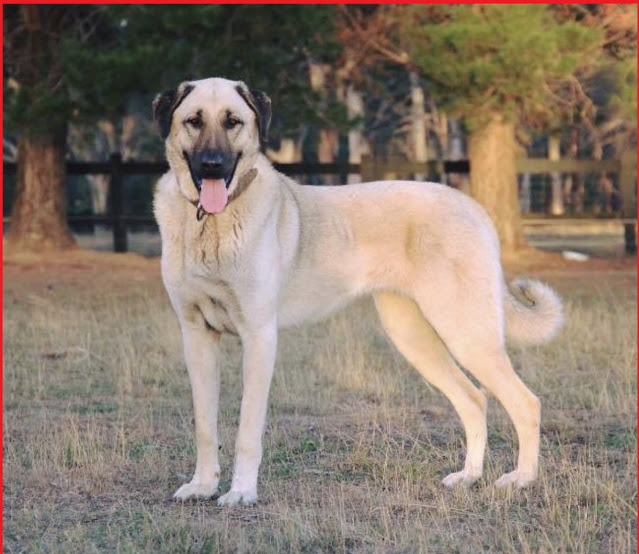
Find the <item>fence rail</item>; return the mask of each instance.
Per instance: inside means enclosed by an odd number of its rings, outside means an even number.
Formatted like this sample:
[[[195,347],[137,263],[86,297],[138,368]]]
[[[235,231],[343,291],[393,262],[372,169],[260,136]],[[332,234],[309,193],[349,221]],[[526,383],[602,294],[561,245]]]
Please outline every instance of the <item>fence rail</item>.
[[[123,177],[130,175],[160,175],[168,170],[167,162],[123,161],[119,154],[113,154],[107,162],[66,162],[67,175],[89,175],[102,174],[109,175],[109,215],[68,216],[68,222],[108,224],[112,225],[114,252],[127,252],[127,224],[134,223],[155,224],[152,216],[140,216],[125,214]],[[517,160],[517,172],[534,174],[571,173],[577,174],[607,172],[617,174],[624,207],[623,213],[614,217],[623,221],[625,230],[626,252],[636,253],[636,182],[637,160],[633,153],[627,153],[620,158],[597,161],[591,160],[566,159],[558,160],[522,158]],[[468,160],[433,160],[421,163],[398,159],[383,160],[364,158],[360,164],[338,163],[293,163],[287,164],[273,163],[276,169],[288,175],[339,175],[360,174],[365,181],[383,178],[392,173],[400,178],[411,175],[427,175],[451,173],[469,174],[470,164]],[[3,161],[3,175],[15,175],[17,167],[15,162]],[[561,218],[553,217],[550,221],[562,222]],[[3,223],[8,223],[11,218],[3,218]]]
[[[338,163],[314,163],[310,162],[290,163],[272,163],[276,169],[288,175],[354,174],[366,173],[367,168],[375,169],[380,168],[386,171],[397,172],[426,173],[442,170],[446,173],[468,173],[470,168],[468,160],[445,161],[441,162],[435,161],[420,163],[401,160],[392,160],[384,162],[378,162],[366,159],[360,164]],[[121,156],[115,153],[107,162],[83,162],[69,161],[66,165],[68,175],[112,174],[113,165],[119,165],[122,175],[146,175],[161,174],[169,170],[167,162],[122,161]],[[15,162],[3,161],[3,175],[12,175],[16,173],[17,166]]]

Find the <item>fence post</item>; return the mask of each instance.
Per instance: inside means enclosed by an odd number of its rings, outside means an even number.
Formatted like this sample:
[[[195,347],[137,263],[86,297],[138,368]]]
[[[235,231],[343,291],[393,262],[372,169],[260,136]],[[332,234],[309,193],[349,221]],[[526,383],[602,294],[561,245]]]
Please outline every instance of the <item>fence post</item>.
[[[619,185],[622,196],[623,208],[623,217],[630,218],[636,219],[637,213],[636,186],[636,159],[634,153],[630,151],[627,151],[622,154],[620,161],[619,176]],[[636,231],[636,221],[624,224],[625,248],[627,254],[637,254]]]
[[[368,182],[373,180],[376,178],[374,174],[373,159],[370,155],[362,155],[360,165],[360,171],[362,182]]]
[[[113,247],[115,252],[127,252],[127,234],[126,223],[124,219],[124,196],[123,183],[122,160],[120,153],[113,153],[110,157],[110,180],[109,189],[111,220],[113,233]]]

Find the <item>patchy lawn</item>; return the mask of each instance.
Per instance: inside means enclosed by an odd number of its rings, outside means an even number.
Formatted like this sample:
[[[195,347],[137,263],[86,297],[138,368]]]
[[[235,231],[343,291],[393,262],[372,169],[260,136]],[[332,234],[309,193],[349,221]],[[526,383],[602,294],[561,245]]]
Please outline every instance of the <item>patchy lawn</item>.
[[[159,280],[159,262],[134,256],[80,252],[58,257],[22,257],[4,260],[3,470],[4,544],[5,552],[327,552],[513,552],[636,552],[637,488],[636,276],[631,263],[577,266],[566,264],[530,271],[557,286],[567,303],[568,326],[550,346],[510,350],[518,373],[542,401],[542,454],[540,482],[524,491],[496,491],[491,482],[513,466],[515,435],[503,409],[492,398],[489,407],[489,447],[484,478],[469,490],[447,491],[439,480],[463,464],[464,434],[449,402],[405,363],[382,333],[370,301],[363,300],[323,323],[282,333],[271,399],[259,491],[262,499],[255,508],[220,509],[212,502],[173,503],[170,495],[191,475],[195,461],[191,399],[177,323]],[[229,487],[241,385],[239,341],[224,338],[220,422],[223,492]]]

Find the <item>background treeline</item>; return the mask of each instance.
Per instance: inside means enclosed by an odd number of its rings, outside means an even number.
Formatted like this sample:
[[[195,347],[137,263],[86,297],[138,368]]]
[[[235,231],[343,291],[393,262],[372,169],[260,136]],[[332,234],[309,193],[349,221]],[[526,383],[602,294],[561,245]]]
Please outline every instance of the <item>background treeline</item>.
[[[151,121],[150,104],[154,94],[187,78],[222,76],[243,80],[273,98],[274,114],[268,155],[276,162],[360,160],[363,155],[403,157],[412,160],[471,158],[471,179],[449,175],[450,184],[467,189],[494,216],[504,247],[523,246],[514,158],[521,155],[599,159],[620,155],[636,143],[636,5],[599,5],[347,6],[199,5],[66,6],[6,5],[4,11],[4,112],[3,159],[18,161],[14,199],[5,196],[5,205],[13,206],[9,244],[21,248],[66,247],[73,243],[65,221],[65,160],[105,160],[116,151],[126,159],[162,159],[164,149]],[[584,181],[574,176],[552,176],[550,212],[583,210]],[[84,179],[92,206],[71,203],[71,208],[104,213],[107,203],[108,177],[96,175]],[[597,186],[610,197],[603,209],[614,209],[614,183],[600,175]]]

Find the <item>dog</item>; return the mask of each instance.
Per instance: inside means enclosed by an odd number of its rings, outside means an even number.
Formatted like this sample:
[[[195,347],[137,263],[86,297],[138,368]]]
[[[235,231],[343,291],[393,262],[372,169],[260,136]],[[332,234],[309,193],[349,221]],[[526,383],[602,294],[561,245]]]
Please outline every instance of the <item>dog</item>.
[[[561,298],[545,284],[529,279],[516,280],[508,289],[502,273],[498,236],[488,215],[474,199],[441,184],[404,181],[375,182],[337,187],[302,186],[275,170],[264,153],[272,112],[271,101],[265,93],[249,89],[243,82],[214,78],[186,82],[155,97],[152,109],[165,145],[170,170],[159,179],[153,203],[162,241],[161,276],[180,324],[194,407],[197,457],[193,479],[177,489],[174,499],[207,498],[216,495],[220,476],[217,423],[220,343],[221,333],[237,334],[242,344],[243,393],[231,489],[217,499],[219,505],[251,504],[257,501],[257,486],[269,390],[275,361],[278,329],[321,318],[363,295],[372,295],[383,327],[396,347],[425,378],[448,397],[462,421],[468,445],[464,468],[442,479],[445,486],[469,485],[481,477],[487,436],[485,396],[460,369],[460,365],[503,403],[516,429],[520,449],[515,470],[500,477],[495,485],[524,487],[535,480],[538,472],[540,401],[515,374],[505,348],[505,335],[524,343],[539,343],[551,339],[564,323]]]

